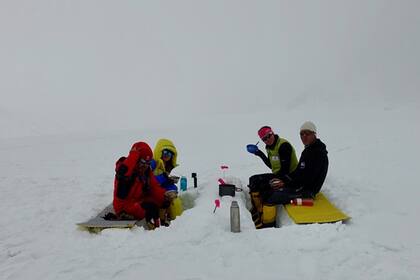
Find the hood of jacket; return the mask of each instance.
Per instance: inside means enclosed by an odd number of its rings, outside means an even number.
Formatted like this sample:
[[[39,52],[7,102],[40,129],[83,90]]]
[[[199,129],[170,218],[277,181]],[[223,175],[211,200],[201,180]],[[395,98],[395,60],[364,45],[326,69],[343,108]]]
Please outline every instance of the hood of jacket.
[[[155,146],[153,154],[154,156],[155,161],[156,161],[160,160],[162,155],[162,151],[166,149],[172,152],[173,154],[173,156],[171,160],[174,167],[178,166],[177,161],[177,150],[175,146],[171,140],[167,139],[159,139]]]
[[[147,143],[143,142],[138,142],[134,144],[133,144],[132,148],[131,148],[127,157],[124,162],[125,166],[126,165],[128,169],[127,175],[131,175],[139,160],[139,159],[143,159],[147,161],[151,160],[153,157],[153,153],[150,147]]]

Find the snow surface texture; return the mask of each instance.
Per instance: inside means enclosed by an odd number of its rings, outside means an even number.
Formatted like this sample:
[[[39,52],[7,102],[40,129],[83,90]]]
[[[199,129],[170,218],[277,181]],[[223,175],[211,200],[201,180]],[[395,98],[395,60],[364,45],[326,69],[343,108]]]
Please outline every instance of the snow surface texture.
[[[419,5],[417,1],[277,1],[90,1],[53,2],[41,1],[5,1],[0,4],[0,78],[0,191],[0,279],[420,279],[420,247],[418,164],[420,64]],[[322,191],[353,219],[347,224],[286,225],[278,229],[255,230],[250,215],[246,210],[246,192],[236,195],[241,211],[241,233],[230,233],[229,216],[230,197],[221,197],[221,208],[213,213],[214,201],[218,196],[217,179],[223,175],[219,167],[224,163],[230,167],[225,176],[246,187],[248,176],[269,171],[259,159],[247,153],[245,145],[258,142],[256,132],[261,125],[270,125],[281,136],[289,140],[300,154],[302,147],[298,134],[299,125],[310,119],[318,126],[318,136],[327,144],[331,166]],[[193,205],[168,227],[146,232],[141,227],[130,230],[105,230],[96,235],[78,230],[75,224],[93,216],[112,200],[114,162],[126,154],[133,143],[142,140],[153,146],[162,137],[172,139],[179,150],[179,165],[173,173],[188,176],[189,188],[185,195]],[[191,172],[197,172],[199,187],[192,190]]]

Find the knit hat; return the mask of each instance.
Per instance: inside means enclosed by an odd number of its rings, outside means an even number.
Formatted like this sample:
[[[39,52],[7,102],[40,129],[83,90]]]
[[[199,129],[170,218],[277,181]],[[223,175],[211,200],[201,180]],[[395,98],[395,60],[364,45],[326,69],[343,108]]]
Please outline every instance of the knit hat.
[[[305,130],[313,132],[314,132],[316,135],[317,131],[316,127],[314,123],[310,121],[307,121],[303,123],[300,129],[300,131],[304,131]]]
[[[258,130],[258,134],[261,139],[265,136],[270,133],[273,133],[272,129],[270,129],[272,128],[268,126],[264,126],[262,127]]]

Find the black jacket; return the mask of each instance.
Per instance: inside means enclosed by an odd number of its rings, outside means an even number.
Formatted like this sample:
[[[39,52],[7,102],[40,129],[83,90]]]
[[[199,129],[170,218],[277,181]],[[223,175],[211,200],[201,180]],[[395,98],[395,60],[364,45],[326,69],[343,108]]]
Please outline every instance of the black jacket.
[[[316,138],[315,142],[305,148],[302,153],[297,167],[295,171],[287,175],[282,178],[285,183],[286,187],[297,189],[302,189],[302,191],[314,197],[320,190],[327,174],[329,161],[327,156],[328,152],[326,149],[326,145],[320,140]]]

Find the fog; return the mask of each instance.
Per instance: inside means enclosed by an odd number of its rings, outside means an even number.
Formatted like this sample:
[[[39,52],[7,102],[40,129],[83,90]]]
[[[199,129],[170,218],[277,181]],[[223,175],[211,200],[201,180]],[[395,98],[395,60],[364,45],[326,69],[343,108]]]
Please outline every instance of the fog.
[[[420,3],[415,1],[294,1],[158,1],[4,1],[0,2],[0,100],[1,138],[21,136],[122,129],[138,129],[151,126],[165,128],[178,123],[199,124],[215,116],[222,116],[226,120],[236,118],[233,122],[241,123],[241,116],[255,113],[263,115],[264,111],[278,108],[279,112],[287,112],[305,101],[329,103],[333,106],[346,106],[346,100],[372,101],[394,106],[416,102],[415,96],[419,88],[420,18],[418,14]],[[395,105],[396,95],[400,103]],[[336,100],[330,98],[333,92]]]

